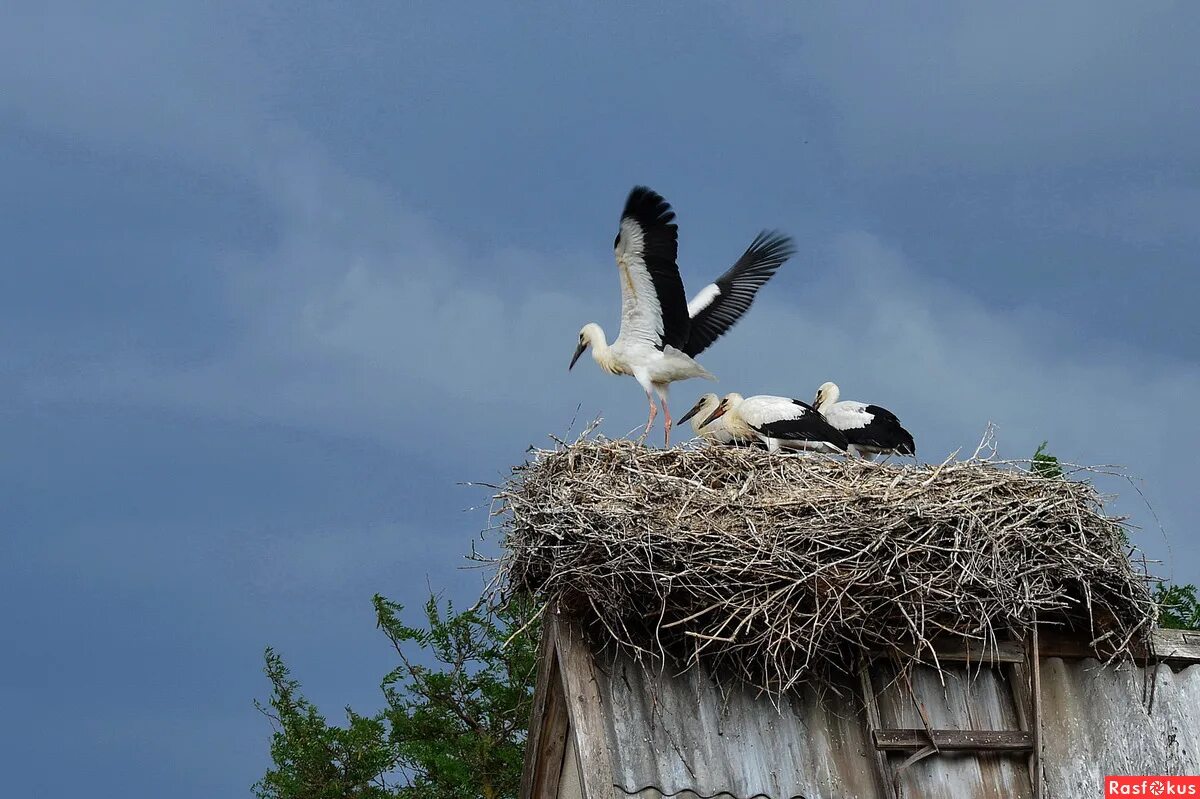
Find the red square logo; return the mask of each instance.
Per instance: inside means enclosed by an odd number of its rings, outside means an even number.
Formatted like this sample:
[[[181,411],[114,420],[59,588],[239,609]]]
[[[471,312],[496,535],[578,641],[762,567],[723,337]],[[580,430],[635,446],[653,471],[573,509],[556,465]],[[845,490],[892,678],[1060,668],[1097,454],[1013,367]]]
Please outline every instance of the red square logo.
[[[1104,781],[1104,799],[1114,799],[1118,797],[1148,797],[1155,799],[1162,797],[1194,797],[1200,799],[1200,776],[1105,776]]]

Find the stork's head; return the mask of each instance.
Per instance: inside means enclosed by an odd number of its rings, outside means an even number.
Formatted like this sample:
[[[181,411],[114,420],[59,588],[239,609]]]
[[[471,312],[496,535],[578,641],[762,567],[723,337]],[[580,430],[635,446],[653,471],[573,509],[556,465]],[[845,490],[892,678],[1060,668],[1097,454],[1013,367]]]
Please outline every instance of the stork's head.
[[[732,408],[737,406],[742,400],[741,395],[736,393],[730,393],[723,397],[719,402],[715,410],[701,423],[700,427],[702,428],[710,424],[717,419],[722,417]]]
[[[832,382],[824,382],[818,389],[813,403],[813,407],[820,411],[826,406],[832,405],[838,401],[840,394],[838,386]]]
[[[681,418],[678,421],[678,425],[686,422],[698,414],[703,413],[711,413],[718,405],[720,400],[715,393],[706,393],[700,397],[696,404]],[[702,426],[699,418],[693,426],[697,429]]]
[[[603,334],[599,326],[594,323],[587,323],[580,331],[578,339],[578,343],[568,369],[571,369],[586,349],[597,341],[602,340]]]

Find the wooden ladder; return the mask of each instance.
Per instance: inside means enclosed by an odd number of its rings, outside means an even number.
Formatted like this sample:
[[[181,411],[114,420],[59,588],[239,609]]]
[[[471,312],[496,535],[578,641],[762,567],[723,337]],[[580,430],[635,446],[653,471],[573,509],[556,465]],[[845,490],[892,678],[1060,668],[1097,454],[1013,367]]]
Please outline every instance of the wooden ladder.
[[[860,677],[868,730],[880,783],[888,799],[900,799],[900,777],[905,769],[924,758],[943,752],[1006,753],[1027,753],[1029,774],[1034,799],[1042,799],[1042,772],[1039,760],[1040,746],[1040,665],[1036,624],[1027,642],[1002,642],[993,648],[974,645],[936,650],[940,663],[970,663],[1002,668],[1012,691],[1019,730],[950,730],[924,728],[882,728],[876,692],[872,682],[869,659],[861,666]],[[911,752],[910,756],[894,769],[889,765],[888,752]]]

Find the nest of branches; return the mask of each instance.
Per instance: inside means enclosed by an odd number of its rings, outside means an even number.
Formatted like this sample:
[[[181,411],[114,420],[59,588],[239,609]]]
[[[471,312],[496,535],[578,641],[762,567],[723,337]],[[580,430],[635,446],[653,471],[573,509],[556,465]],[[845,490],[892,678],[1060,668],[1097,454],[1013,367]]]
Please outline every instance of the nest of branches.
[[[500,562],[499,583],[505,592],[530,594],[569,613],[586,628],[638,656],[647,655],[734,676],[775,694],[814,675],[843,670],[863,653],[896,653],[911,662],[934,662],[932,642],[949,635],[987,644],[1024,636],[1035,622],[1070,628],[1113,657],[1128,653],[1152,630],[1156,614],[1144,570],[1133,568],[1124,519],[1105,514],[1098,490],[1087,480],[1039,476],[1016,464],[974,458],[935,465],[880,464],[820,456],[778,455],[744,448],[652,449],[630,441],[585,440],[536,453],[497,494],[506,551]]]

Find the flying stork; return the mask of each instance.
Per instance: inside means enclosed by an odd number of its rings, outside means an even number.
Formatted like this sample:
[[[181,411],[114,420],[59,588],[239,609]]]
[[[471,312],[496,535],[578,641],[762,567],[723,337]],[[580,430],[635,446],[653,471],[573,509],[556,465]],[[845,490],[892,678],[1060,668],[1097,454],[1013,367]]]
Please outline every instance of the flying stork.
[[[840,389],[835,383],[825,382],[818,388],[813,404],[825,417],[829,424],[843,433],[849,443],[848,450],[851,454],[871,460],[875,455],[884,454],[915,455],[915,443],[913,437],[900,423],[894,413],[882,407],[854,401],[839,401]]]
[[[622,295],[621,325],[619,335],[610,347],[601,326],[592,322],[582,327],[569,370],[589,346],[596,363],[609,374],[633,376],[647,394],[649,415],[643,436],[648,434],[658,411],[653,394],[661,400],[665,418],[665,444],[669,446],[672,421],[667,403],[669,383],[696,377],[716,378],[693,359],[727,331],[748,311],[758,291],[794,252],[791,239],[777,232],[761,232],[729,270],[703,289],[688,304],[677,266],[677,227],[674,213],[661,195],[644,186],[636,186],[628,196],[614,243]]]
[[[726,429],[735,437],[762,441],[770,452],[778,452],[781,448],[822,452],[843,452],[848,445],[846,436],[836,429],[813,407],[799,400],[779,396],[761,395],[744,398],[738,393],[730,393],[723,398],[714,412],[701,423],[706,426],[719,419],[724,419]]]

